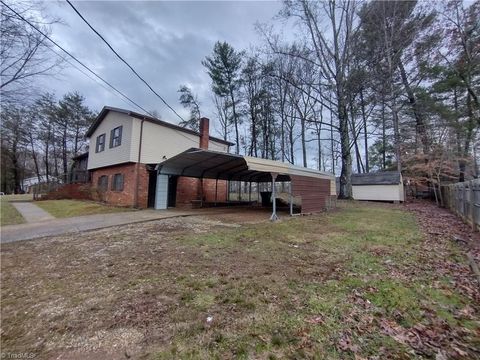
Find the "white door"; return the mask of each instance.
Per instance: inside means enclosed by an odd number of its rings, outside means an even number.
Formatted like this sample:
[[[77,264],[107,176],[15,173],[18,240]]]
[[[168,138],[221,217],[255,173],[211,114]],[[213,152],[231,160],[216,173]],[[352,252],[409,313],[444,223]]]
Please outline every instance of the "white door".
[[[167,209],[168,189],[168,175],[166,175],[158,174],[157,179],[156,193],[155,202],[155,209]]]

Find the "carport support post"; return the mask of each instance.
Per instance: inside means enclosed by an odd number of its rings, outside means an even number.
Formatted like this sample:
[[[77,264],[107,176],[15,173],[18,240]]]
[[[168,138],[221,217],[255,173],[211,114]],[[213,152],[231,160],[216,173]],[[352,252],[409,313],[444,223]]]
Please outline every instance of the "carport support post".
[[[257,180],[257,206],[259,202],[260,204],[260,185],[258,184],[260,184]]]
[[[293,216],[293,204],[292,187],[292,181],[290,181],[289,194],[289,202],[290,216]]]
[[[278,220],[278,217],[276,213],[276,200],[275,185],[275,181],[278,174],[276,173],[271,173],[272,179],[272,206],[272,214],[270,220],[273,221],[274,221]]]

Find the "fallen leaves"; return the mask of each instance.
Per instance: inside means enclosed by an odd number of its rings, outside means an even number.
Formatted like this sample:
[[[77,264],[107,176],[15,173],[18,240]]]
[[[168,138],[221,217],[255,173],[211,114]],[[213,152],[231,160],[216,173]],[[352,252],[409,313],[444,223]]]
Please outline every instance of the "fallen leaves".
[[[383,319],[380,322],[380,327],[385,334],[390,336],[400,343],[408,346],[415,350],[417,354],[429,357],[456,359],[470,359],[480,356],[480,350],[463,343],[460,339],[474,334],[468,329],[460,328],[452,329],[446,322],[434,317],[429,324],[417,324],[410,328],[405,328],[399,325],[393,320]]]
[[[397,354],[390,353],[386,348],[383,353],[365,357],[365,350],[362,338],[374,338],[382,335],[390,337],[403,346],[406,352],[401,357],[409,357],[414,354],[422,358],[447,359],[467,359],[480,358],[480,292],[465,257],[467,248],[478,263],[479,258],[480,238],[479,233],[473,233],[470,228],[454,215],[428,202],[407,203],[406,208],[414,213],[424,237],[422,242],[413,246],[414,252],[405,255],[416,261],[400,261],[390,258],[390,251],[380,246],[368,248],[373,255],[383,257],[382,264],[387,271],[384,276],[396,283],[412,287],[418,295],[419,314],[415,317],[408,317],[400,308],[394,308],[389,311],[378,307],[368,300],[368,296],[377,294],[380,290],[368,283],[364,288],[353,289],[346,301],[353,306],[342,315],[342,323],[345,327],[335,337],[334,343],[338,351],[353,353],[356,360],[368,359],[395,358]],[[320,316],[306,320],[310,323],[322,325],[325,319]],[[467,303],[456,303],[459,293]],[[434,294],[441,299],[432,298],[428,294]]]

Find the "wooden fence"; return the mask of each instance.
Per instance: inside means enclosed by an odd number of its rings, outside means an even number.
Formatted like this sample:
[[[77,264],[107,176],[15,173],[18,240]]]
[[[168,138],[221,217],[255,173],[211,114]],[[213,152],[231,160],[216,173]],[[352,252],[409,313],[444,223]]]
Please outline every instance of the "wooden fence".
[[[480,230],[480,179],[476,179],[474,180],[442,186],[441,189],[443,206],[449,209],[466,222],[470,224],[474,230]]]

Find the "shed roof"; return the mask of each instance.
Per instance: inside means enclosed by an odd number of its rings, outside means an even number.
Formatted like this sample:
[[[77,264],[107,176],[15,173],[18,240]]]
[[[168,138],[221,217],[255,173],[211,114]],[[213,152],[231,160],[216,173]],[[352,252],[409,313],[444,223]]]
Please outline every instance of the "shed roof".
[[[252,182],[267,182],[271,181],[271,173],[278,173],[277,181],[290,181],[290,175],[295,175],[325,179],[334,179],[333,174],[318,171],[289,164],[278,161],[238,155],[195,148],[194,147],[160,163],[159,170],[160,174],[176,175],[203,178],[207,178],[227,180],[238,180]]]
[[[382,172],[377,172],[361,174],[353,174],[351,180],[353,185],[390,185],[397,184],[401,183],[401,176],[400,172],[394,171],[386,171]]]
[[[106,116],[110,111],[116,112],[120,113],[143,120],[148,121],[155,124],[163,126],[194,135],[199,136],[201,135],[196,131],[179,126],[150,116],[119,108],[108,106],[104,106],[93,123],[87,131],[85,137],[90,137]],[[215,137],[209,136],[210,140],[231,146],[235,144]]]

